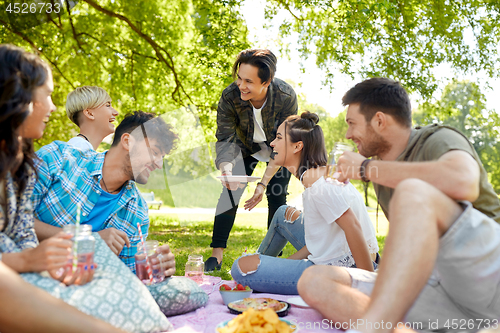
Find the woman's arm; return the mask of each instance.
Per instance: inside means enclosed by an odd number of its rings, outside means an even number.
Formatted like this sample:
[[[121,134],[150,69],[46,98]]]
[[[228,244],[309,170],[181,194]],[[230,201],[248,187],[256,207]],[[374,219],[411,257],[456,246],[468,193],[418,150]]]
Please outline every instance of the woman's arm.
[[[374,271],[372,261],[369,252],[368,247],[364,238],[362,229],[361,225],[350,207],[343,215],[336,220],[336,222],[343,230],[346,236],[346,239],[356,264],[357,268],[364,269],[370,271]]]
[[[288,259],[300,260],[305,259],[309,256],[310,252],[308,251],[307,246],[305,246],[299,250],[295,253],[287,258]]]

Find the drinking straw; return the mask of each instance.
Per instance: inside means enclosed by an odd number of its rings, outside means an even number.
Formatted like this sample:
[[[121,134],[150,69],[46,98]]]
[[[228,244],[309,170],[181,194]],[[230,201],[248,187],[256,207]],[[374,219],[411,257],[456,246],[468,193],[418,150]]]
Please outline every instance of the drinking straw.
[[[152,272],[148,259],[146,248],[143,235],[139,223],[137,223],[137,227],[139,232],[140,238],[142,245],[144,254],[146,259],[146,263],[147,271],[149,276],[149,280],[150,284],[153,284],[153,277]]]
[[[77,268],[78,260],[78,255],[77,251],[78,243],[77,239],[80,222],[81,208],[81,203],[77,203],[77,208],[76,219],[74,236],[73,249],[73,254],[72,273],[74,274]]]

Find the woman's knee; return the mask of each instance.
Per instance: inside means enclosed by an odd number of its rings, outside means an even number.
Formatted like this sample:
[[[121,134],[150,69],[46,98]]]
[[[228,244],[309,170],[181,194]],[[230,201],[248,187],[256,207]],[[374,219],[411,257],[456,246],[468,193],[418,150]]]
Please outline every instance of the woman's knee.
[[[291,223],[295,221],[300,217],[301,213],[301,211],[297,210],[297,209],[291,206],[287,206],[287,208],[285,212],[285,221],[286,221]]]
[[[231,270],[231,274],[235,280],[238,276],[242,277],[255,272],[258,268],[260,264],[260,255],[256,254],[254,255],[250,255],[241,257],[234,262]]]

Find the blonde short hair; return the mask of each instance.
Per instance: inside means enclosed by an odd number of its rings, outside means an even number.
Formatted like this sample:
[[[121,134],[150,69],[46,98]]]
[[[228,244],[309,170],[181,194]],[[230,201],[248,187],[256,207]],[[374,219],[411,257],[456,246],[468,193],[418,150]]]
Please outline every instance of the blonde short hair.
[[[97,108],[106,103],[111,101],[109,94],[102,88],[95,86],[83,86],[77,88],[73,91],[68,94],[67,98],[66,107],[66,111],[68,118],[78,126],[79,126],[78,118],[78,114],[86,109],[92,109]]]

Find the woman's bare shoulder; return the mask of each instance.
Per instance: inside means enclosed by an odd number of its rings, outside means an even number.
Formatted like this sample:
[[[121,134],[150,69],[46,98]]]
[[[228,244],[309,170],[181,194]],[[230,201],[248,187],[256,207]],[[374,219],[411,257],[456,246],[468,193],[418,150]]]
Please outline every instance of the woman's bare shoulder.
[[[312,168],[308,169],[304,174],[302,178],[302,183],[306,188],[310,187],[320,178],[326,175],[326,168],[327,167],[323,166],[322,167]]]

